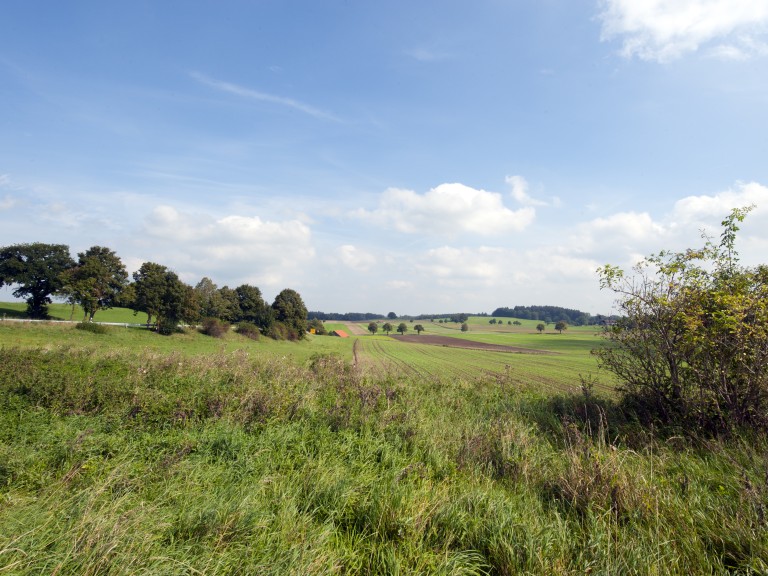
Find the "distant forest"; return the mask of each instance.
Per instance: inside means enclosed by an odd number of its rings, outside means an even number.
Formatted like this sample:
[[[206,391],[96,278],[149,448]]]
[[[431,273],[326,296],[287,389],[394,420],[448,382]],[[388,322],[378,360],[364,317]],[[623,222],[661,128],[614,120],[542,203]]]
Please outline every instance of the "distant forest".
[[[569,309],[555,306],[516,306],[512,308],[506,307],[501,307],[494,310],[491,316],[496,317],[507,317],[542,321],[546,323],[554,323],[563,321],[573,326],[602,324],[609,318],[602,315],[593,316],[588,313],[573,309]]]
[[[352,322],[376,320],[386,317],[382,314],[353,312],[345,313],[326,313],[318,311],[310,311],[308,314],[308,320],[317,319],[323,321],[348,321]]]

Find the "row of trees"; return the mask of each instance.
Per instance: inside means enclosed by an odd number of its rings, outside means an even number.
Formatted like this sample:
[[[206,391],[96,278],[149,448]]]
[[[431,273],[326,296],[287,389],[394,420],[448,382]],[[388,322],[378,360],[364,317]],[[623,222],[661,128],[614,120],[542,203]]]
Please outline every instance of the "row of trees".
[[[397,330],[396,331],[401,334],[405,334],[408,330],[408,326],[405,322],[401,322],[396,328],[390,323],[386,321],[381,328],[388,336],[390,332]],[[375,335],[379,330],[379,326],[377,322],[370,322],[368,326],[368,331]],[[417,324],[412,327],[419,334],[426,329],[422,324]]]
[[[84,312],[84,321],[93,319],[97,311],[117,306],[126,307],[147,314],[147,324],[164,333],[171,333],[179,323],[196,323],[205,318],[215,318],[227,322],[246,322],[254,324],[261,332],[277,337],[296,339],[303,338],[307,328],[307,311],[299,293],[288,288],[279,293],[271,305],[265,302],[258,287],[245,284],[233,289],[226,286],[219,288],[206,276],[194,288],[181,281],[176,273],[159,263],[146,262],[130,277],[122,261],[115,252],[106,247],[94,246],[72,258],[68,246],[60,244],[29,243],[0,248],[0,286],[13,285],[13,296],[26,299],[29,318],[44,319],[48,317],[48,306],[54,297],[62,298],[74,307],[79,304]]]

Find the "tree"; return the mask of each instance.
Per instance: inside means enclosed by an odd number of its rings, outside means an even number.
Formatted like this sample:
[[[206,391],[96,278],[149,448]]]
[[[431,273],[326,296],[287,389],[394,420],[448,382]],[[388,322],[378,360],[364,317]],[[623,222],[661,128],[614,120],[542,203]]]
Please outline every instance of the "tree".
[[[397,329],[397,333],[398,332],[402,335],[406,333],[408,329],[407,323],[402,322],[398,325]]]
[[[393,329],[393,325],[388,322],[384,324],[382,328],[384,332],[388,335]]]
[[[555,330],[558,330],[561,335],[563,331],[563,330],[567,330],[568,326],[567,322],[562,321],[558,321],[555,325]]]
[[[160,334],[169,335],[175,332],[180,322],[184,319],[185,309],[185,302],[187,301],[188,291],[192,288],[185,284],[180,280],[175,272],[166,270],[162,277],[162,290],[160,294],[160,301],[157,313],[157,324],[156,329]]]
[[[307,330],[307,310],[301,297],[297,292],[291,289],[283,289],[276,297],[272,305],[275,315],[276,320],[295,330],[297,339],[303,339]]]
[[[48,317],[47,305],[52,302],[51,296],[63,288],[62,272],[73,266],[74,262],[70,255],[68,246],[59,244],[29,243],[31,244],[18,244],[0,248],[0,287],[4,285],[14,285],[18,287],[13,291],[13,297],[26,298],[28,317],[35,319],[44,319]]]
[[[113,307],[122,291],[128,283],[128,274],[121,260],[116,253],[108,248],[99,246],[93,246],[86,251],[78,254],[78,261],[74,266],[62,272],[62,279],[63,286],[60,292],[66,295],[69,302],[78,304],[84,309],[84,318],[92,321],[97,311]]]
[[[541,334],[545,329],[546,327],[544,323],[538,323],[536,327],[536,328]]]
[[[373,335],[375,335],[378,331],[378,325],[377,323],[372,321],[373,322],[370,322],[367,328],[369,332]]]
[[[623,399],[642,414],[698,432],[718,433],[742,426],[768,431],[768,267],[744,268],[739,265],[735,244],[736,233],[750,208],[734,209],[722,223],[723,230],[718,245],[706,235],[704,247],[680,252],[663,252],[647,257],[634,267],[634,277],[627,277],[619,267],[607,265],[599,269],[601,287],[611,289],[617,296],[622,318],[606,329],[606,345],[596,350],[600,366],[614,373],[620,382]]]
[[[397,318],[397,314],[394,312],[390,312],[386,315],[389,320],[393,320]]]
[[[200,303],[200,316],[203,318],[223,318],[227,313],[227,303],[221,295],[217,286],[209,277],[203,277],[194,289],[198,295]]]
[[[235,322],[242,317],[242,312],[240,306],[240,299],[236,291],[226,286],[224,286],[217,291],[221,299],[222,307],[219,318],[228,322]]]
[[[238,286],[235,290],[240,314],[236,321],[244,321],[251,322],[257,325],[263,333],[268,331],[274,319],[274,313],[271,307],[269,307],[263,299],[259,288],[246,284]],[[320,326],[324,332],[324,327],[320,321]]]
[[[147,326],[149,327],[152,323],[152,318],[159,314],[165,283],[164,275],[167,271],[166,266],[151,262],[146,262],[141,265],[138,271],[133,273],[135,297],[133,305],[134,313],[143,312],[147,314]]]
[[[466,332],[469,331],[469,327],[467,323],[465,321],[461,326],[461,330],[462,332]]]
[[[422,324],[417,324],[414,326],[414,330],[417,331],[417,334],[421,334],[420,333],[425,330]]]

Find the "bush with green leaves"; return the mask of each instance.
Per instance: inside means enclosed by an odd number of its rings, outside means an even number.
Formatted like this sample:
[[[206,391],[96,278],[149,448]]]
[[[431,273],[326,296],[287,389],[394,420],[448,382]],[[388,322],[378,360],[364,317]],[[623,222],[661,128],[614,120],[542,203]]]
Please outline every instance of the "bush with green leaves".
[[[768,267],[762,265],[752,268],[741,266],[734,246],[739,224],[752,208],[733,209],[722,223],[723,230],[718,244],[705,235],[705,247],[678,252],[662,252],[644,259],[634,268],[635,274],[629,278],[619,267],[607,265],[599,269],[601,286],[617,293],[622,319],[606,330],[607,344],[595,351],[602,366],[619,377],[625,402],[640,414],[668,424],[678,425],[690,432],[717,434],[740,428],[768,431]]]
[[[110,331],[108,327],[100,324],[89,322],[80,322],[75,325],[76,329],[96,334],[106,334]]]
[[[253,340],[258,340],[260,336],[260,331],[258,327],[255,323],[243,321],[238,323],[235,328],[237,333]]]
[[[208,317],[202,320],[201,332],[206,335],[218,338],[223,337],[226,332],[228,332],[230,328],[230,324],[217,318]]]

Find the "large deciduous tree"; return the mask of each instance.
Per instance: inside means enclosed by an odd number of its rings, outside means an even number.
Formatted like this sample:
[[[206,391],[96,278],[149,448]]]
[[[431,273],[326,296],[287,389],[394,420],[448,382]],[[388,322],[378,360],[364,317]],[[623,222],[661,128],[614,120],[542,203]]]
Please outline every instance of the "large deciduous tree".
[[[738,226],[751,208],[734,209],[722,223],[723,231],[717,244],[705,236],[705,247],[681,252],[662,252],[644,259],[635,268],[631,278],[617,267],[608,265],[600,269],[601,286],[617,293],[622,318],[606,330],[607,344],[596,351],[600,364],[618,377],[625,400],[645,414],[688,430],[716,433],[742,426],[768,431],[768,267],[745,268],[739,265],[734,243]]]
[[[134,311],[147,313],[147,326],[152,323],[152,317],[156,319],[156,331],[166,334],[172,333],[180,321],[184,319],[190,296],[188,287],[178,278],[175,272],[168,270],[165,266],[150,262],[145,262],[138,271],[133,274],[136,295],[134,303]]]
[[[68,246],[59,244],[30,243],[28,244],[18,244],[0,248],[0,285],[13,285],[17,286],[13,293],[16,298],[25,298],[27,303],[27,313],[31,319],[44,319],[48,317],[48,304],[52,301],[51,296],[62,289],[62,272],[73,266],[74,262],[70,255]]]
[[[276,297],[272,305],[275,316],[275,320],[284,324],[296,332],[296,337],[300,339],[304,338],[307,330],[307,310],[301,297],[297,292],[291,289],[283,289]]]
[[[83,252],[78,254],[78,260],[75,266],[64,271],[61,278],[63,285],[61,292],[66,295],[71,302],[79,304],[84,310],[84,320],[93,320],[96,311],[114,306],[117,299],[128,282],[128,274],[121,260],[116,253],[108,248],[99,246],[94,246]]]
[[[248,284],[239,285],[235,290],[240,314],[239,321],[245,321],[255,323],[263,333],[267,332],[271,326],[274,320],[274,313],[271,307],[267,305],[263,299],[262,294],[259,288]]]

